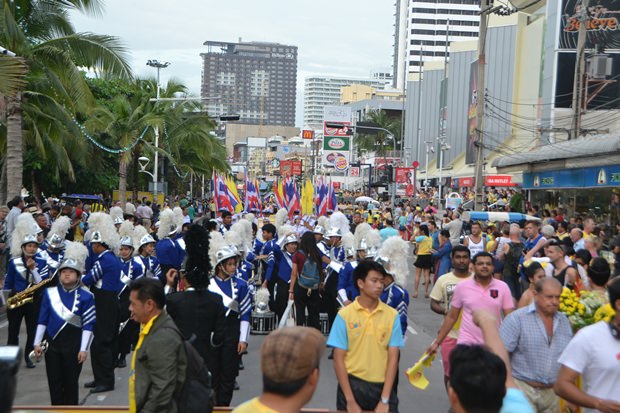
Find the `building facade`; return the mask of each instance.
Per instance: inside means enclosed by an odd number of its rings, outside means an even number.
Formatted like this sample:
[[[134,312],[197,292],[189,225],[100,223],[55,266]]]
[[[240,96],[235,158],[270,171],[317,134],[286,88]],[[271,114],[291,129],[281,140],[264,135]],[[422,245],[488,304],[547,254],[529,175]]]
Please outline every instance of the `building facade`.
[[[225,114],[238,114],[242,123],[265,125],[295,126],[295,119],[298,48],[294,46],[275,43],[249,42],[230,43],[226,42],[206,41],[207,52],[201,54],[203,65],[201,94],[203,99],[207,98],[205,105],[208,115],[215,117]]]
[[[345,78],[323,77],[309,77],[305,79],[304,94],[304,126],[308,126],[314,129],[318,129],[322,128],[323,118],[323,110],[325,106],[339,104],[341,96],[341,88],[355,84],[365,85],[377,88],[382,88],[386,82],[386,78],[361,79]]]
[[[478,37],[480,20],[479,13],[479,0],[398,0],[395,5],[396,9],[396,15],[394,50],[394,66],[395,80],[394,85],[401,89],[409,74],[421,72],[425,62],[440,61],[445,61],[448,45],[453,42],[470,40]],[[403,2],[409,3],[406,8]]]

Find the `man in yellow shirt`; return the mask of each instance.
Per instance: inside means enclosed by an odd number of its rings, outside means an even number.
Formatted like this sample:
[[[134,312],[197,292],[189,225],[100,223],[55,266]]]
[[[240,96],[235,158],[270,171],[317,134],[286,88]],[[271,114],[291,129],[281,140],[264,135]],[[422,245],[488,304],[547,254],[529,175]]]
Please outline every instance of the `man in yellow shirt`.
[[[261,369],[263,377],[263,392],[261,396],[252,399],[236,408],[232,413],[273,413],[298,412],[304,405],[310,401],[317,387],[319,376],[319,366],[325,346],[325,340],[319,331],[313,328],[305,327],[288,327],[281,329],[275,330],[266,337],[261,347]]]
[[[361,294],[353,303],[341,309],[332,326],[327,345],[334,348],[334,366],[339,383],[337,395],[337,410],[359,412],[365,409],[379,413],[398,412],[398,400],[394,387],[394,383],[398,365],[399,352],[404,343],[398,311],[379,301],[384,288],[383,279],[386,275],[385,269],[378,262],[363,259],[355,269],[353,275],[354,284]]]

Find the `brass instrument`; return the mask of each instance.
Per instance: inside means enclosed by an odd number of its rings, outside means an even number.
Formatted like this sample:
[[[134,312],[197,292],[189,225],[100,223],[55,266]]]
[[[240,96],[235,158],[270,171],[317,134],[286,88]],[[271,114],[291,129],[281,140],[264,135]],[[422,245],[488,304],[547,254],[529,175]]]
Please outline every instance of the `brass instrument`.
[[[41,281],[37,284],[32,285],[24,290],[7,299],[7,308],[10,310],[17,308],[32,302],[34,298],[34,294],[41,289],[44,288],[53,281],[54,277],[51,277]]]

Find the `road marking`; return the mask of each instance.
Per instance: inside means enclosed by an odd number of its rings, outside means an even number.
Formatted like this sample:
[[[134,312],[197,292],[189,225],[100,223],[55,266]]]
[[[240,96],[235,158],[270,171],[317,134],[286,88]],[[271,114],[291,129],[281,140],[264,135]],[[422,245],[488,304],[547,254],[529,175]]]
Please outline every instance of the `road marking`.
[[[410,326],[408,326],[407,329],[412,335],[416,335],[418,334],[417,331]]]
[[[3,321],[5,322],[0,323],[0,328],[4,328],[4,327],[8,326],[8,321]]]

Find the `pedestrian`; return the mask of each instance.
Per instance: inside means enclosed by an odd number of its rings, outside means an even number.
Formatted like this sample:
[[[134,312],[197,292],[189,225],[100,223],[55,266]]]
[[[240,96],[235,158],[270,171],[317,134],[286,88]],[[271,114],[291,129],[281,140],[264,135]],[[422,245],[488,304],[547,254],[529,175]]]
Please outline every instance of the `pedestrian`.
[[[508,284],[512,295],[515,300],[519,300],[522,293],[522,287],[520,281],[520,273],[519,269],[523,259],[523,254],[525,247],[520,238],[521,230],[518,224],[510,224],[509,233],[509,242],[503,245],[503,256],[504,264],[502,272],[502,280]]]
[[[544,278],[545,278],[545,270],[539,262],[534,261],[530,260],[523,263],[523,271],[528,279],[529,283],[529,287],[521,296],[518,302],[517,308],[521,308],[529,306],[534,300],[535,294],[535,283]]]
[[[562,286],[566,286],[569,288],[574,289],[579,278],[578,272],[573,266],[568,264],[565,259],[565,253],[564,248],[560,241],[553,239],[548,241],[545,248],[545,255],[551,260],[550,264],[553,266],[552,277],[558,280]]]
[[[432,253],[433,257],[437,262],[437,268],[435,272],[435,276],[434,281],[436,283],[438,278],[445,274],[449,272],[451,267],[451,259],[452,245],[449,240],[449,231],[445,230],[441,230],[439,237],[439,245],[437,249],[433,249]]]
[[[275,330],[266,337],[261,347],[261,367],[263,386],[263,391],[261,395],[246,402],[234,409],[232,413],[276,413],[299,412],[312,398],[317,388],[319,377],[319,366],[325,347],[325,341],[320,332],[312,328],[299,326]]]
[[[363,260],[353,272],[355,284],[361,293],[351,305],[345,307],[338,313],[326,344],[334,348],[334,366],[339,385],[337,395],[337,409],[351,411],[372,410],[378,412],[398,412],[398,399],[393,387],[397,369],[400,349],[404,344],[398,312],[380,301],[380,297],[384,289],[383,280],[386,272],[379,263],[369,260]]]
[[[429,236],[428,226],[424,225],[419,227],[420,235],[414,238],[416,245],[416,259],[414,265],[416,269],[414,288],[412,298],[418,298],[418,290],[421,277],[424,276],[425,294],[425,298],[428,298],[431,283],[430,278],[430,272],[432,265],[432,240]]]
[[[559,359],[561,366],[554,389],[560,397],[583,408],[583,413],[606,412],[620,412],[620,279],[616,277],[608,283],[607,289],[609,297],[609,302],[615,314],[609,322],[601,321],[581,329],[570,342]],[[582,379],[582,386],[578,387],[575,383],[580,375]]]
[[[293,267],[291,275],[291,282],[289,285],[289,300],[295,300],[296,324],[299,326],[304,326],[313,327],[320,330],[319,312],[320,312],[320,303],[319,286],[324,281],[323,260],[328,261],[326,257],[323,257],[316,244],[314,234],[310,232],[305,232],[302,237],[298,249],[292,257]]]
[[[474,274],[473,278],[460,282],[455,289],[452,300],[452,305],[443,322],[436,338],[427,350],[427,354],[434,354],[439,346],[459,319],[461,320],[457,344],[483,344],[482,331],[475,324],[473,320],[473,311],[483,309],[493,313],[498,321],[498,326],[502,315],[507,316],[514,308],[514,303],[508,287],[503,281],[495,279],[492,274],[493,270],[493,256],[486,252],[481,252],[472,258],[474,269]]]
[[[443,223],[443,229],[449,230],[450,236],[450,241],[454,247],[455,246],[460,244],[460,239],[463,226],[463,221],[460,220],[460,215],[458,211],[454,211],[452,214],[452,219],[444,216]]]
[[[469,249],[462,245],[457,245],[452,249],[451,256],[451,260],[453,271],[445,274],[436,281],[430,294],[431,301],[430,306],[431,310],[446,317],[450,310],[453,296],[457,285],[461,282],[473,277],[469,270],[471,260]],[[444,371],[444,380],[447,390],[450,368],[450,354],[456,345],[458,337],[458,327],[454,326],[450,331],[444,340],[441,345],[441,353]]]
[[[557,413],[560,408],[560,402],[553,390],[553,386],[560,368],[558,359],[572,338],[572,331],[570,323],[566,315],[558,311],[562,286],[558,281],[552,278],[545,277],[535,282],[534,301],[526,307],[518,309],[505,318],[500,327],[500,335],[505,346],[511,357],[512,373],[515,384],[528,398],[538,413]]]
[[[151,278],[141,277],[130,284],[130,310],[133,320],[140,323],[141,327],[138,341],[132,357],[132,373],[129,378],[129,409],[130,413],[147,412],[178,413],[177,403],[185,382],[187,365],[187,358],[182,336],[174,322],[165,309],[165,297],[163,285],[157,280]]]
[[[486,251],[486,244],[487,240],[486,237],[482,232],[482,227],[480,223],[476,221],[471,224],[471,233],[469,236],[465,236],[463,243],[470,251],[472,257],[476,256],[480,252]]]
[[[79,387],[78,382],[83,363],[86,361],[93,335],[93,328],[96,318],[94,295],[81,285],[80,279],[88,252],[83,244],[69,242],[66,248],[65,257],[58,269],[58,286],[47,288],[43,294],[34,343],[34,353],[39,360],[43,355],[42,342],[46,341],[45,364],[51,401],[51,405],[79,405]]]

